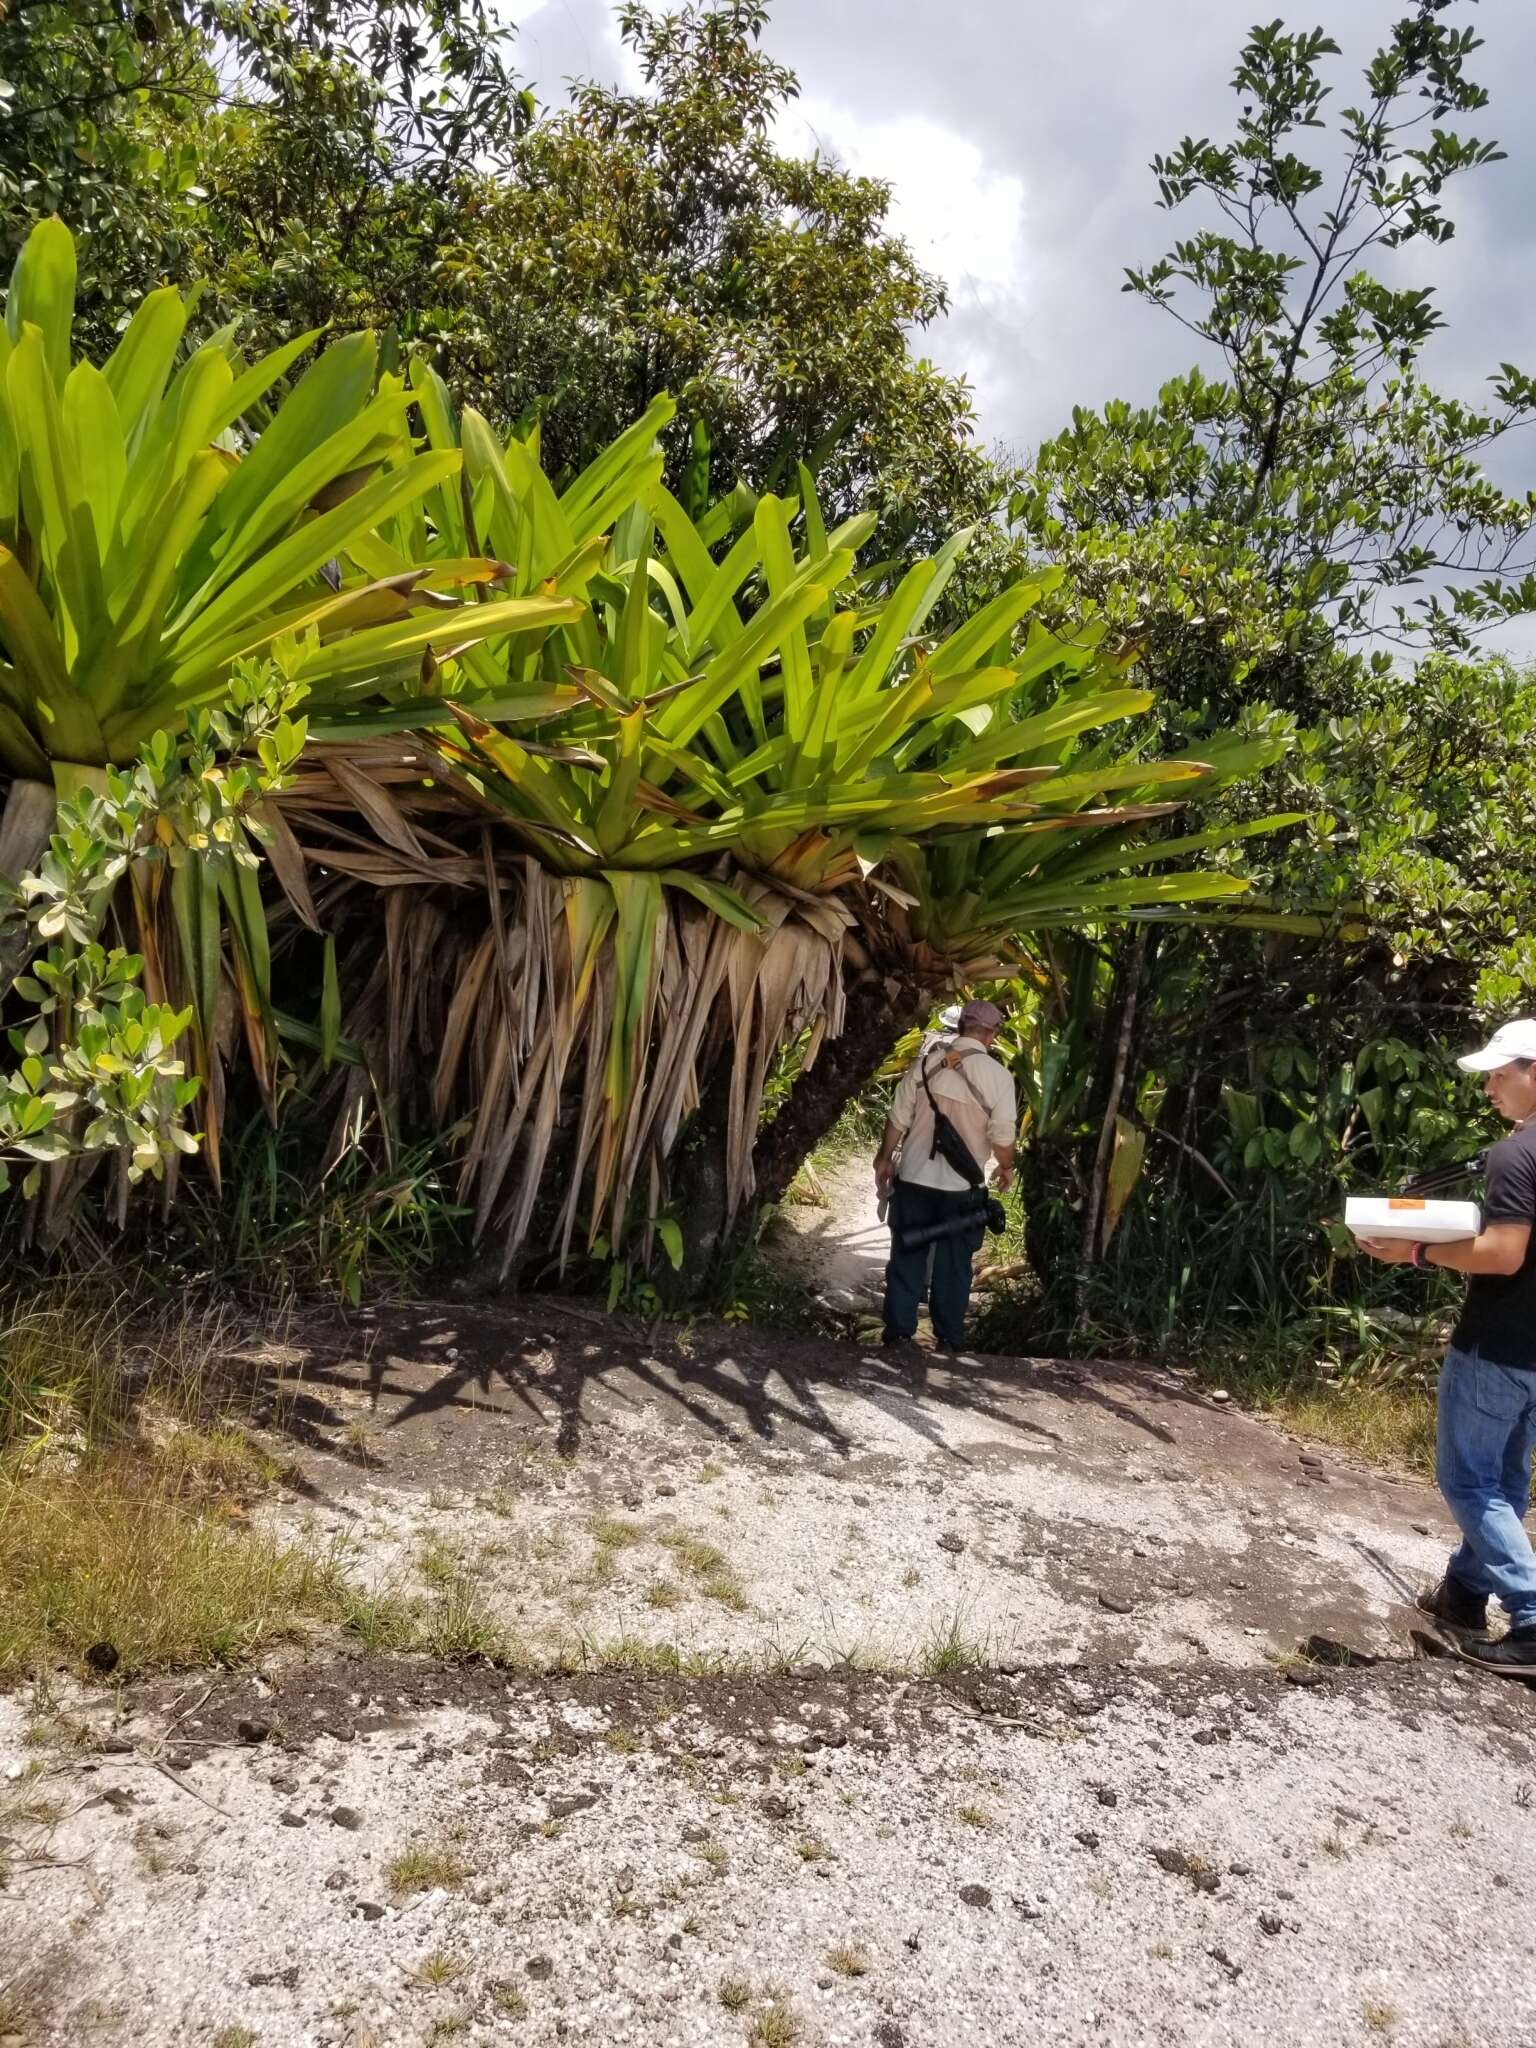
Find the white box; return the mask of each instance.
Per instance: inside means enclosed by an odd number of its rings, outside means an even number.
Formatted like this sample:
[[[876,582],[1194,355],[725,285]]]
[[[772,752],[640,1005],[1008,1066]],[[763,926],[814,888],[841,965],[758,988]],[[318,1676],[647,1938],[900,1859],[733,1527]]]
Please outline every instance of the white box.
[[[1356,1238],[1369,1237],[1439,1243],[1475,1238],[1481,1230],[1480,1210],[1475,1203],[1405,1197],[1351,1197],[1346,1198],[1344,1223]]]

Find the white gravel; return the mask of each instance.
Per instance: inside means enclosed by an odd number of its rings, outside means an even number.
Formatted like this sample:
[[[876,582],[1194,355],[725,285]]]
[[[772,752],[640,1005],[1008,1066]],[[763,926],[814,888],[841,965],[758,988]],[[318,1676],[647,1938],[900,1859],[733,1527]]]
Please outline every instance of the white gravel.
[[[1348,1674],[1307,1692],[1266,1676],[1251,1693],[1179,1691],[1179,1673],[1026,1679],[1009,1703],[1030,1729],[973,1720],[925,1686],[864,1679],[846,1696],[828,1681],[767,1696],[710,1682],[576,1703],[548,1683],[493,1680],[477,1707],[402,1708],[397,1726],[257,1748],[197,1748],[197,1718],[177,1730],[198,1758],[182,1775],[220,1814],[134,1757],[54,1758],[40,1784],[71,1810],[47,1835],[47,1870],[22,1856],[6,1890],[7,1940],[45,1966],[31,2042],[206,2044],[242,2027],[264,2048],[575,2040],[679,2047],[744,2041],[773,1989],[782,1993],[809,2043],[951,2048],[974,2043],[1394,2042],[1401,2048],[1526,2048],[1535,2035],[1536,1720],[1522,1697],[1509,1729],[1489,1725],[1489,1682],[1423,1666],[1392,1674]],[[444,1844],[465,1867],[462,1882],[394,1902],[384,1873],[403,1848]],[[781,1748],[817,1722],[834,1733],[853,1698],[863,1703],[845,1747]],[[1209,1893],[1154,1858],[1176,1850],[1218,1880]],[[5,1756],[17,1763],[24,1702],[3,1706]],[[366,1680],[356,1705],[390,1707],[388,1687]],[[498,2015],[497,1987],[512,1986],[526,2015]],[[729,1979],[746,1986],[744,2012],[720,2004]],[[551,1827],[562,1794],[592,1801]],[[451,1982],[424,1982],[430,1958],[444,1958]],[[327,1818],[340,1805],[361,1816],[355,1833]]]
[[[1365,1536],[1413,1581],[1438,1571],[1446,1537],[1417,1535],[1397,1508],[1398,1490],[1334,1466],[1335,1487],[1303,1486],[1294,1451],[1253,1423],[1164,1389],[1151,1433],[1134,1411],[1096,1410],[1053,1382],[994,1378],[991,1362],[964,1359],[916,1393],[877,1355],[853,1354],[846,1383],[779,1392],[787,1420],[771,1443],[701,1440],[698,1394],[684,1411],[652,1394],[601,1415],[602,1463],[569,1467],[547,1452],[552,1419],[515,1449],[442,1462],[457,1483],[394,1477],[383,1433],[383,1470],[327,1467],[323,1506],[292,1498],[265,1513],[279,1533],[344,1543],[356,1574],[374,1590],[428,1598],[443,1574],[459,1568],[532,1662],[598,1661],[619,1642],[675,1649],[682,1659],[839,1660],[912,1669],[952,1643],[993,1662],[1067,1660],[1106,1649],[1162,1663],[1204,1658],[1255,1662],[1344,1623],[1358,1647],[1391,1648],[1393,1595],[1351,1541]],[[728,1428],[733,1406],[722,1393],[743,1370],[728,1358],[715,1368],[711,1416]],[[1258,1445],[1270,1459],[1234,1488],[1229,1461]],[[1131,1598],[1131,1612],[1112,1615],[1095,1602],[1098,1592]],[[1445,1518],[1417,1489],[1406,1490],[1402,1507]]]
[[[528,1667],[516,1673],[310,1648],[246,1673],[80,1692],[68,1678],[0,1701],[0,2048],[412,2048],[557,2043],[917,2048],[1392,2042],[1399,2048],[1529,2048],[1536,2039],[1536,1694],[1447,1664],[1412,1662],[1402,1611],[1354,1543],[1365,1539],[1412,1579],[1439,1569],[1447,1523],[1427,1489],[1347,1467],[1159,1376],[972,1360],[910,1380],[881,1357],[743,1335],[577,1347],[537,1309],[397,1317],[369,1354],[328,1356],[309,1376],[302,1486],[260,1512],[291,1540],[345,1541],[360,1578],[431,1602],[458,1577],[518,1636]],[[1282,1667],[1312,1634],[1387,1660],[1302,1686]],[[453,1882],[397,1897],[389,1867],[425,1845],[462,1867]],[[372,1431],[368,1465],[351,1456],[360,1420]],[[809,1670],[843,1657],[886,1673]],[[240,1717],[270,1724],[264,1740],[240,1741]],[[673,1651],[684,1675],[642,1675]],[[799,2032],[770,2020],[775,1991]]]

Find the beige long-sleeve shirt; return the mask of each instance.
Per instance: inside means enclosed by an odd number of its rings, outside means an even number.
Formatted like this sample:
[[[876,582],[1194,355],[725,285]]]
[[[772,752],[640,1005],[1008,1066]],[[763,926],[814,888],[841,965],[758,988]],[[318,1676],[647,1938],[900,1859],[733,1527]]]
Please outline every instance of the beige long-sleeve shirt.
[[[903,1136],[896,1177],[922,1186],[959,1192],[968,1185],[933,1148],[933,1116],[921,1078],[925,1063],[933,1096],[953,1123],[980,1166],[986,1167],[994,1149],[1014,1144],[1018,1125],[1014,1083],[1008,1069],[973,1039],[955,1036],[930,1046],[896,1086],[888,1121]],[[969,1054],[958,1071],[943,1067],[942,1058],[951,1051]]]

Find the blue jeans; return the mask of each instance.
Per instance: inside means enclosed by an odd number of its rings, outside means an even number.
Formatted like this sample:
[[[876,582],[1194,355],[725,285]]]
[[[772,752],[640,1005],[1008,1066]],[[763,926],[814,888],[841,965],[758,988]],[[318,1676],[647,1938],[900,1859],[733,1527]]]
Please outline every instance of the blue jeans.
[[[964,1342],[964,1326],[972,1285],[973,1259],[984,1241],[985,1224],[970,1190],[950,1192],[898,1179],[893,1186],[890,1210],[891,1252],[887,1266],[883,1313],[886,1336],[910,1338],[916,1330],[919,1307],[926,1290],[936,1343],[943,1349],[959,1350]],[[957,1214],[975,1215],[973,1226],[909,1250],[901,1244],[903,1232],[950,1220]]]
[[[1436,1477],[1439,1488],[1465,1538],[1449,1562],[1450,1574],[1476,1593],[1496,1596],[1508,1610],[1513,1628],[1536,1629],[1536,1555],[1523,1524],[1531,1492],[1533,1450],[1536,1446],[1536,1372],[1513,1370],[1482,1359],[1475,1351],[1449,1349],[1439,1380]]]

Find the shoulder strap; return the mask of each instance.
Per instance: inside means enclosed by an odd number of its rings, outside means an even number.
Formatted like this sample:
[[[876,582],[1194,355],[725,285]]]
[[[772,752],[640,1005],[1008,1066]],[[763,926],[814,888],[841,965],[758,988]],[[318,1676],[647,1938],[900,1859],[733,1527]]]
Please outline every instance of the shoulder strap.
[[[961,1080],[977,1105],[991,1115],[991,1106],[983,1096],[969,1075],[964,1072],[964,1063],[972,1058],[983,1055],[980,1048],[961,1052],[952,1049],[944,1055],[941,1063]]]

